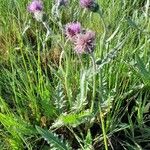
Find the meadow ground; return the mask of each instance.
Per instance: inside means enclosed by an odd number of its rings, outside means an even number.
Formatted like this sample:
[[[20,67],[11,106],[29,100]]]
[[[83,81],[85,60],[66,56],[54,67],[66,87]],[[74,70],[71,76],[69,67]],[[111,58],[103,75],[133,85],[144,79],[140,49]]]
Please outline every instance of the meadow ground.
[[[0,0],[0,150],[20,150],[24,149],[33,150],[77,150],[75,149],[90,150],[150,150],[150,47],[150,0],[97,0],[92,6],[85,8],[81,7],[78,0],[72,0],[64,5],[59,6],[52,0],[43,0],[43,7],[38,6],[38,12],[33,12],[34,7],[27,10],[27,5],[32,1],[26,0]],[[65,30],[69,22],[80,22],[82,29],[75,34],[72,42],[69,30]],[[65,36],[67,31],[69,35]],[[80,1],[85,2],[85,0]]]

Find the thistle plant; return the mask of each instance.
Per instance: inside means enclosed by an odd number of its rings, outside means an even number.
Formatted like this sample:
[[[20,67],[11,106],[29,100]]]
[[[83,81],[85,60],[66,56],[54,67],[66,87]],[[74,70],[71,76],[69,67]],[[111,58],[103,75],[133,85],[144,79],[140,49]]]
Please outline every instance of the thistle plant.
[[[84,33],[77,34],[75,41],[75,48],[74,48],[76,52],[76,53],[80,54],[85,53],[89,54],[93,52],[94,52],[95,44],[95,33],[93,31],[87,30],[88,31],[84,31],[86,32]]]
[[[50,1],[42,0],[32,0],[27,4],[26,0],[19,1],[1,0],[0,7],[0,132],[0,149],[42,149],[75,150],[79,149],[83,150],[116,149],[120,150],[135,149],[150,149],[149,141],[150,137],[149,127],[150,127],[149,109],[150,105],[149,101],[150,95],[150,60],[149,45],[150,41],[149,36],[149,0],[123,1],[118,0],[114,1],[86,0],[54,0]],[[29,16],[33,17],[32,20]]]
[[[41,0],[33,0],[28,6],[27,8],[29,12],[33,14],[35,19],[40,22],[44,21],[43,20],[43,13],[44,15],[43,8],[43,4]]]
[[[71,41],[72,42],[74,42],[76,39],[76,35],[80,33],[81,33],[81,24],[78,22],[71,22],[73,23],[69,23],[65,25],[65,32],[64,30],[67,39]]]
[[[45,49],[45,45],[49,37],[52,33],[51,29],[50,28],[46,19],[46,15],[44,11],[42,10],[44,9],[43,2],[40,0],[33,0],[28,6],[27,8],[29,12],[33,14],[35,19],[39,22],[42,22],[43,25],[46,29],[47,30],[45,38],[43,42],[42,41],[43,47],[43,49]]]
[[[80,2],[79,2],[81,7],[86,9],[92,12],[97,13],[98,13],[101,19],[103,27],[104,32],[103,35],[103,46],[104,46],[106,38],[105,40],[106,36],[107,29],[106,24],[104,18],[100,7],[98,3],[97,4],[95,0],[80,0]]]
[[[99,5],[94,1],[96,0],[80,0],[80,4],[82,8],[85,8],[93,12],[98,12],[99,8]]]
[[[55,2],[58,7],[65,6],[68,4],[68,0],[55,0]]]
[[[95,47],[95,33],[93,31],[86,29],[88,30],[82,29],[80,22],[79,24],[79,22],[75,22],[73,23],[68,23],[65,27],[65,32],[64,30],[67,39],[69,39],[74,45],[74,49],[77,54],[82,54],[84,53],[89,54],[93,52]]]
[[[67,6],[67,5],[69,1],[67,0],[55,0],[55,2],[52,8],[52,9],[51,13],[58,25],[61,31],[63,32],[63,26],[61,21],[61,17],[60,10],[62,6]]]

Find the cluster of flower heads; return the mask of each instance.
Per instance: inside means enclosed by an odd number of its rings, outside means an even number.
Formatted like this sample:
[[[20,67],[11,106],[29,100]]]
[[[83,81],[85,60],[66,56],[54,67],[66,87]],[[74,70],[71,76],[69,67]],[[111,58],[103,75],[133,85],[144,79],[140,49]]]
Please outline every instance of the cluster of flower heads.
[[[81,7],[84,8],[88,9],[94,12],[98,11],[99,9],[99,5],[94,1],[96,0],[80,0],[79,2]],[[28,6],[28,11],[32,13],[43,11],[43,4],[42,0],[33,0]],[[56,5],[61,6],[66,6],[68,2],[68,0],[55,0]]]
[[[44,15],[42,14],[44,14],[43,10],[44,6],[43,8],[43,4],[42,0],[32,0],[32,2],[30,2],[27,8],[29,12],[33,14],[35,19],[38,21],[42,22],[44,17]],[[55,0],[55,4],[57,7],[66,6],[68,2],[68,0]]]
[[[73,23],[68,23],[65,27],[65,34],[68,39],[72,42],[73,42],[74,46],[75,46],[74,48],[76,52],[76,53],[80,54],[87,53],[92,53],[94,50],[95,44],[94,40],[95,42],[95,34],[94,32],[90,30],[86,30],[82,29],[81,24],[78,22],[71,22]]]
[[[30,3],[29,4],[27,8],[30,13],[40,12],[43,11],[43,4],[42,0],[34,0]],[[56,5],[61,6],[66,6],[68,2],[68,0],[55,0]]]
[[[80,54],[85,53],[90,53],[94,51],[95,43],[94,45],[95,38],[95,34],[93,31],[89,30],[83,30],[80,23],[78,22],[71,22],[73,23],[68,23],[65,27],[65,34],[68,39],[74,44],[75,48],[74,48],[76,52]],[[38,21],[43,21],[43,2],[40,0],[33,0],[28,6],[28,10],[29,12],[34,14],[35,19]],[[79,0],[80,6],[83,8],[87,9],[91,11],[96,12],[99,10],[99,5],[94,1],[96,0]],[[55,4],[59,7],[60,6],[66,6],[68,2],[68,0],[55,0]]]

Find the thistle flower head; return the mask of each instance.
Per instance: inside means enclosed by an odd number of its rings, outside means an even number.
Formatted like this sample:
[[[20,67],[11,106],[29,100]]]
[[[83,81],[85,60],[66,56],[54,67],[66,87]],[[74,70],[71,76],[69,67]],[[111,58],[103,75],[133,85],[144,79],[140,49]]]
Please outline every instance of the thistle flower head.
[[[57,5],[60,6],[66,6],[66,5],[68,2],[68,0],[55,0]]]
[[[80,0],[80,5],[84,8],[89,8],[92,4],[93,2],[94,4],[94,0]]]
[[[81,31],[81,24],[78,22],[71,22],[73,23],[68,23],[65,27],[65,33],[68,39],[72,41],[74,41],[76,35],[80,33]]]
[[[75,51],[80,54],[85,53],[92,53],[94,51],[95,45],[94,40],[95,42],[95,33],[92,31],[89,30],[84,33],[78,34],[76,37],[75,44],[74,42],[75,46]]]
[[[43,4],[41,0],[33,0],[28,6],[28,11],[32,13],[34,13],[38,11],[42,11],[43,9]]]
[[[84,8],[88,9],[94,12],[97,12],[99,9],[99,5],[94,1],[96,0],[80,0],[80,5],[83,9]]]

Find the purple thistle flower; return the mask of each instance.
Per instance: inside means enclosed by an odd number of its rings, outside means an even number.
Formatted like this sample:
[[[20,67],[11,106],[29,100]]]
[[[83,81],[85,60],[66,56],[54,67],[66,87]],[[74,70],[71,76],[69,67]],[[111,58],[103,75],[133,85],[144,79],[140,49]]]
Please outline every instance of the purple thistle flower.
[[[41,0],[34,0],[27,6],[29,7],[27,7],[29,12],[32,13],[33,13],[34,17],[37,21],[42,22],[44,19],[43,4]]]
[[[94,12],[97,12],[99,9],[99,5],[94,1],[96,0],[80,0],[80,4],[82,8],[85,8],[90,10]]]
[[[66,5],[68,2],[68,0],[55,0],[57,5],[60,6],[66,6]]]
[[[90,31],[84,32],[86,33],[78,34],[76,37],[76,39],[74,45],[75,43],[75,50],[78,54],[87,53],[92,53],[94,51],[95,45],[94,40],[95,42],[95,33],[89,30]]]
[[[73,21],[72,23],[68,23],[65,27],[65,33],[67,37],[70,41],[74,41],[75,40],[75,36],[81,32],[81,24],[78,22],[74,23]]]
[[[80,5],[84,8],[89,8],[92,4],[93,3],[95,2],[92,0],[80,0]]]
[[[43,9],[43,4],[41,0],[34,0],[27,6],[29,7],[27,7],[29,12],[33,13],[42,11]]]

